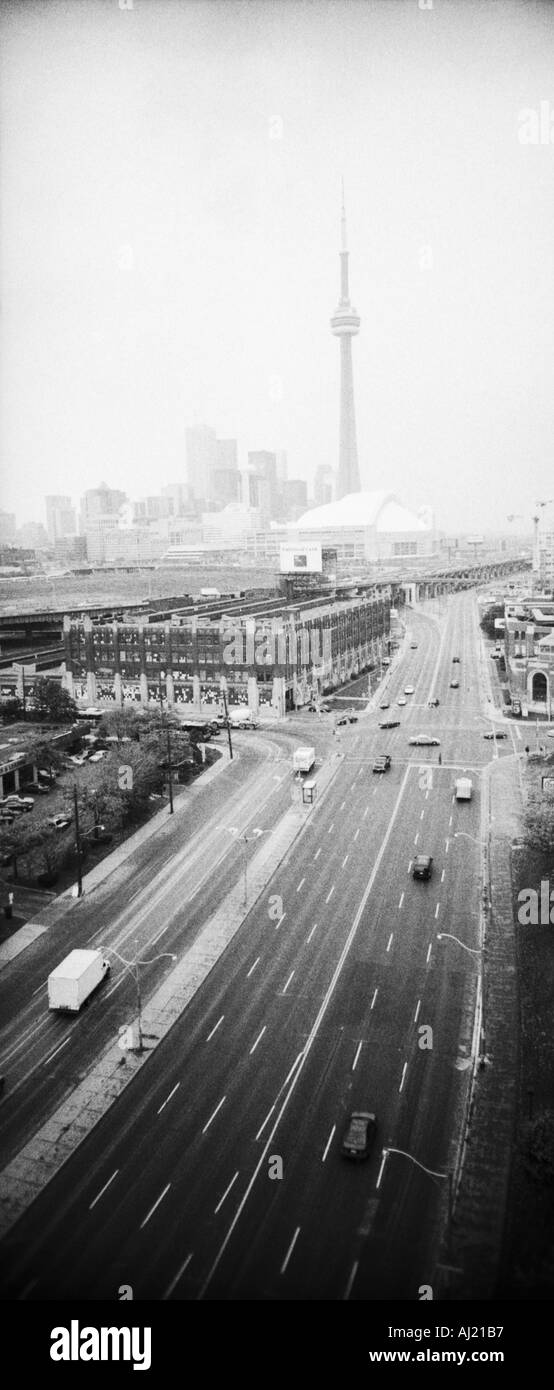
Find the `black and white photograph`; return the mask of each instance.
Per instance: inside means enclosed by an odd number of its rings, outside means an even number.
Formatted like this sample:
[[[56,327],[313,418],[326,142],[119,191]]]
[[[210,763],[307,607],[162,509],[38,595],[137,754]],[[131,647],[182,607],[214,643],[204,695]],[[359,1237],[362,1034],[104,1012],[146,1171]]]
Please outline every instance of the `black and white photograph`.
[[[119,1362],[155,1371],[156,1319],[216,1339],[219,1322],[183,1304],[345,1304],[339,1325],[365,1327],[361,1361],[509,1362],[505,1342],[523,1311],[554,1298],[554,5],[550,0],[5,0],[0,12],[0,449],[0,1297],[29,1330],[50,1304],[45,1364]]]

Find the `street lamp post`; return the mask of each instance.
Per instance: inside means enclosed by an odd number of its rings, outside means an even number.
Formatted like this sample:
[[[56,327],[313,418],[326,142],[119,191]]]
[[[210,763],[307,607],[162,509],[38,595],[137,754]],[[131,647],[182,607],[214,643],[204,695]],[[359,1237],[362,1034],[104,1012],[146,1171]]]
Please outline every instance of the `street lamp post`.
[[[82,895],[82,852],[80,832],[77,785],[74,783],[73,791],[75,822],[77,861],[77,895],[80,899]]]
[[[484,948],[472,948],[463,943],[455,934],[442,932],[437,934],[437,940],[450,939],[468,953],[478,958],[478,975],[481,997],[481,1019],[479,1065],[481,1069],[484,1067],[486,1055],[486,1036],[485,1003],[484,958]]]
[[[382,1163],[377,1182],[377,1188],[379,1187],[385,1162],[389,1154],[395,1153],[405,1157],[429,1176],[448,1181],[448,1218],[447,1241],[448,1250],[450,1250],[454,1204],[453,1173],[449,1168],[446,1172],[432,1170],[424,1165],[411,1154],[401,1149],[390,1146],[382,1150]]]
[[[143,1047],[142,1020],[142,999],[139,966],[152,964],[164,958],[168,958],[174,961],[178,958],[174,953],[164,952],[146,960],[138,958],[138,940],[134,940],[137,951],[134,961],[130,961],[123,957],[115,948],[107,947],[102,948],[104,953],[115,955],[127,969],[131,970],[135,980],[137,1008],[138,1034],[138,1051],[142,1053]]]
[[[162,683],[162,672],[160,669],[159,680],[160,714],[162,729],[165,722],[167,745],[168,779],[169,797],[169,811],[172,815],[174,811],[173,796],[172,773],[171,751],[170,732],[169,726],[164,719],[164,713]],[[167,702],[167,694],[166,696],[166,704]]]

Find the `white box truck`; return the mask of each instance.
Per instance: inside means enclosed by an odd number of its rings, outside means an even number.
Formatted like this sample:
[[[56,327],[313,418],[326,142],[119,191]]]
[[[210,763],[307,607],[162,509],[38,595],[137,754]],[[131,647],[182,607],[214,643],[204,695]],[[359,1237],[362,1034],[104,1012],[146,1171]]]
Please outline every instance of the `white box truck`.
[[[293,755],[293,769],[294,773],[301,772],[309,773],[315,762],[315,747],[303,746],[294,750]]]
[[[467,801],[471,800],[472,794],[472,781],[468,778],[460,778],[455,781],[455,796],[457,801]]]
[[[62,1011],[77,1012],[110,971],[110,963],[104,957],[100,950],[75,949],[52,971],[48,978],[48,998],[49,1008]]]

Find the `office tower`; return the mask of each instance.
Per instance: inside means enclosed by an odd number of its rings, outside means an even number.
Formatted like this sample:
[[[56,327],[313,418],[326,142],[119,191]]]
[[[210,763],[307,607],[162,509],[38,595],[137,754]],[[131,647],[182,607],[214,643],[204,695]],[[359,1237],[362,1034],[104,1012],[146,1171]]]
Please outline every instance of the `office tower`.
[[[215,430],[205,424],[187,428],[185,432],[186,450],[186,478],[191,497],[199,504],[205,505],[210,495],[211,476],[217,465],[217,443]]]
[[[58,541],[76,534],[76,514],[70,497],[65,495],[45,495],[46,515],[46,527],[50,542],[55,546]]]
[[[314,485],[314,501],[316,506],[324,505],[332,501],[334,496],[335,478],[335,471],[328,465],[318,465],[315,472]]]

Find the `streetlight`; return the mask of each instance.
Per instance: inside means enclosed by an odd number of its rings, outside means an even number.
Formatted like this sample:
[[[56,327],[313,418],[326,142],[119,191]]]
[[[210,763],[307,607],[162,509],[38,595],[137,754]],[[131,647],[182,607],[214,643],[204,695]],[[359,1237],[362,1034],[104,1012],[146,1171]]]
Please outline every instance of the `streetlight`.
[[[248,867],[247,852],[247,845],[258,839],[264,832],[259,828],[255,828],[250,836],[245,832],[241,832],[235,827],[225,827],[228,833],[240,842],[243,854],[244,874],[244,894],[243,905],[247,907],[248,897],[248,884],[247,871]]]
[[[174,961],[178,958],[174,953],[163,952],[147,960],[139,959],[138,954],[133,961],[126,960],[115,948],[103,947],[103,952],[115,955],[125,967],[131,970],[134,976],[136,986],[138,1031],[138,1051],[142,1052],[143,1048],[142,1031],[142,1005],[139,966],[152,964],[164,958],[168,958]],[[138,941],[134,942],[138,950]]]
[[[484,947],[476,948],[469,947],[453,933],[437,933],[437,940],[450,939],[468,953],[478,958],[478,978],[481,996],[481,1018],[479,1064],[480,1070],[485,1066],[486,1054],[485,996],[484,975]]]
[[[405,1157],[429,1176],[448,1181],[448,1247],[450,1247],[452,1219],[453,1215],[453,1175],[450,1169],[444,1172],[429,1169],[407,1151],[393,1147],[388,1147],[382,1149],[382,1161],[376,1185],[377,1189],[379,1188],[386,1160],[389,1154],[395,1153]]]

